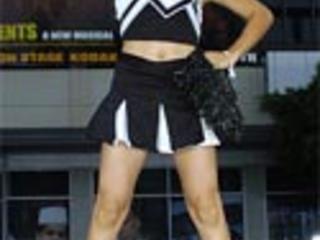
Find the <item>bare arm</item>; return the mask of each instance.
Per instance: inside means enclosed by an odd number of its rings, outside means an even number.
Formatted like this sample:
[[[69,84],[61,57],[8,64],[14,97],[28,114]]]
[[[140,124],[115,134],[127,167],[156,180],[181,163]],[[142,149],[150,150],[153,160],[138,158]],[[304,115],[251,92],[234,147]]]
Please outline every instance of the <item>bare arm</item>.
[[[219,57],[215,56],[216,60],[219,60],[215,63],[222,68],[224,68],[231,64],[233,65],[238,59],[242,55],[247,52],[262,38],[272,25],[274,21],[274,17],[271,11],[264,5],[257,0],[202,0],[202,3],[205,4],[211,2],[218,4],[228,9],[245,20],[246,24],[241,34],[229,48],[230,55],[228,56],[228,60],[229,64],[224,61],[222,56],[220,56],[220,62]],[[215,62],[213,58],[214,58],[212,55],[212,61]]]

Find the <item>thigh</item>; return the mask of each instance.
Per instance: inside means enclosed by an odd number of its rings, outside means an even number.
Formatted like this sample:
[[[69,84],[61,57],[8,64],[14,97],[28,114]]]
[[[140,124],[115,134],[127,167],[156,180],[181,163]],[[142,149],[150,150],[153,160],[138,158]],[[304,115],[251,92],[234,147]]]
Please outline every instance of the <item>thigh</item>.
[[[212,195],[218,192],[218,176],[217,151],[215,147],[194,146],[196,147],[187,147],[183,149],[179,150],[175,152],[174,156],[177,172],[179,176],[186,200],[196,201],[200,199],[198,198],[204,197],[208,194]]]
[[[147,157],[147,152],[144,150],[136,148],[127,147],[121,144],[117,145],[111,145],[105,142],[101,144],[100,160],[98,193],[105,195],[108,195],[113,198],[118,198],[118,200],[126,200],[131,197],[133,193],[136,181]]]

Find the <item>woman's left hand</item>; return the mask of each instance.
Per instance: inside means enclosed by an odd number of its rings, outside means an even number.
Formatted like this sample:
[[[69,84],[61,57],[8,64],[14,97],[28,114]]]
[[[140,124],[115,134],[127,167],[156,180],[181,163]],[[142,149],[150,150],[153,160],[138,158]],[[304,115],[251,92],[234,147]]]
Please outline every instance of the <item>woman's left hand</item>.
[[[227,69],[235,65],[235,64],[238,60],[238,56],[235,55],[228,51],[205,51],[204,54],[205,56],[208,60],[213,66],[214,68],[219,69]]]

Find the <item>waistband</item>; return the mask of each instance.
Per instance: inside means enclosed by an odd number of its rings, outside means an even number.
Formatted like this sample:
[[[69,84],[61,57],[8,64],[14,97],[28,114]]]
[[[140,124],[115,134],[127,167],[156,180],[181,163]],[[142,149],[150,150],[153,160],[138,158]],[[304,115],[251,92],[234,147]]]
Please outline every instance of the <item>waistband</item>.
[[[113,80],[112,89],[113,90],[126,96],[146,98],[164,101],[173,103],[178,106],[183,106],[187,103],[183,100],[185,97],[181,90],[179,90],[173,80],[173,72],[181,68],[186,61],[186,59],[177,59],[166,61],[156,62],[133,55],[122,53],[115,67],[115,72]]]
[[[138,56],[123,52],[119,54],[119,58],[117,64],[116,63],[116,68],[124,68],[132,71],[138,73],[158,76],[161,77],[172,77],[174,72],[175,71],[181,68],[187,61],[187,59],[185,58],[174,59],[162,61],[155,61],[151,60]]]

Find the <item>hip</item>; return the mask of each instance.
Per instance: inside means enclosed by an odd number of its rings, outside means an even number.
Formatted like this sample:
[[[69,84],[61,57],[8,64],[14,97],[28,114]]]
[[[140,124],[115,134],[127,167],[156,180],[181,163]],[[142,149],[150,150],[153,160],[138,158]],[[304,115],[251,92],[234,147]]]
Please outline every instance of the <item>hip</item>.
[[[116,63],[111,92],[115,92],[122,95],[127,98],[131,98],[145,102],[151,101],[161,102],[168,105],[175,106],[179,108],[190,109],[191,105],[183,92],[179,89],[177,87],[173,80],[174,72],[180,69],[186,62],[186,58],[157,62],[151,61],[126,53],[122,53],[119,57],[119,61]]]

